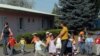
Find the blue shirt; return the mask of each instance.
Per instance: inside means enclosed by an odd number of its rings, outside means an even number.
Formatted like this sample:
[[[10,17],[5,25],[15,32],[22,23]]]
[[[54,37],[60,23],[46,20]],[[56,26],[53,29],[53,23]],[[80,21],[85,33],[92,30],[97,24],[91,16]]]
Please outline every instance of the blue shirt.
[[[93,42],[93,38],[91,36],[90,38],[86,38],[86,41],[84,42],[88,43],[92,43]]]

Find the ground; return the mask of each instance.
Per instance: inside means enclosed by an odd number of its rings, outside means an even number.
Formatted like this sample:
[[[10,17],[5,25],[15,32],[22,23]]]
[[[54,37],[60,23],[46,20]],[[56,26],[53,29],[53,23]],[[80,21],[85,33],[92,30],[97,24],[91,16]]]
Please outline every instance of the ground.
[[[18,53],[13,56],[34,56],[33,49],[26,49],[27,53],[26,51],[26,54],[23,55],[22,53]],[[5,56],[5,55],[3,55],[3,49],[4,48],[0,47],[0,56],[4,56]],[[78,54],[77,56],[88,56],[86,55],[82,55]],[[19,50],[18,48],[17,51]],[[9,55],[6,55],[6,56],[7,56]],[[95,55],[94,54],[94,56],[95,56]]]

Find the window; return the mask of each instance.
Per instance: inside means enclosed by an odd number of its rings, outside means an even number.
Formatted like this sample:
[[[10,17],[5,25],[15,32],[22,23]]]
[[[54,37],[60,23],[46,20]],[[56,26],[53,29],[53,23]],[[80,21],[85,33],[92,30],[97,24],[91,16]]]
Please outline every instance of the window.
[[[32,22],[34,22],[34,18],[33,17]]]
[[[30,18],[28,18],[28,23],[30,23]]]
[[[44,19],[42,19],[42,28],[44,28]]]
[[[23,24],[23,18],[19,18],[19,28],[22,29],[23,27],[22,28]]]

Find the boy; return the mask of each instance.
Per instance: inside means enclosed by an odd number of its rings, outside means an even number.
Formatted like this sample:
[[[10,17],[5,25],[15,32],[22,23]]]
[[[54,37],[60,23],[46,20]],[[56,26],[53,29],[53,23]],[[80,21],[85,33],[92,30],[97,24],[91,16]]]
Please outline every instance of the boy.
[[[100,47],[100,33],[95,40],[96,46],[96,55],[99,56],[100,56],[100,49],[99,51]]]
[[[9,35],[7,46],[11,47],[10,48],[10,52],[9,55],[12,56],[14,52],[13,52],[15,44],[17,43],[15,39],[12,35]]]
[[[25,50],[25,46],[26,42],[24,38],[25,37],[22,37],[19,43],[21,44],[21,51],[24,55]]]
[[[86,49],[87,55],[92,56],[92,48],[94,40],[93,39],[91,36],[91,35],[90,33],[88,38],[86,38],[86,42],[85,40],[86,44]]]
[[[47,56],[43,53],[41,45],[45,46],[46,48],[46,45],[40,40],[38,35],[36,35],[37,39],[37,41],[35,43],[35,56]]]

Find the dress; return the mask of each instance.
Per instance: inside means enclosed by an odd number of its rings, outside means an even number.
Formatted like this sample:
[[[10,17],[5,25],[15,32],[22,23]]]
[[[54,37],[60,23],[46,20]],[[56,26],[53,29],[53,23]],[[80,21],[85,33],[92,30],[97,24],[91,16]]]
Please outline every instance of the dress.
[[[55,43],[54,45],[55,40],[51,40],[49,44],[49,53],[56,53],[56,48]]]

